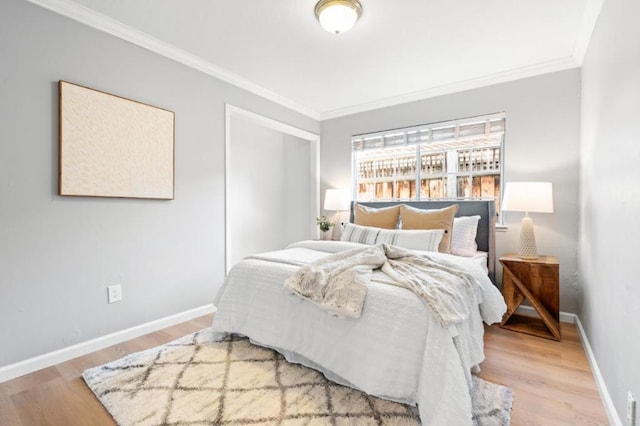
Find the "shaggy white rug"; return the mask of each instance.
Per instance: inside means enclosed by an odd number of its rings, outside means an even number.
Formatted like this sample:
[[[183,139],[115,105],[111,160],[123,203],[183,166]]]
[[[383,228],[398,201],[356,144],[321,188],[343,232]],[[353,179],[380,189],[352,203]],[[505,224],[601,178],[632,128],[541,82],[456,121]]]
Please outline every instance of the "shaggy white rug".
[[[84,380],[119,425],[338,425],[418,425],[420,422],[415,408],[373,397],[348,387],[335,384],[313,369],[287,362],[278,352],[251,344],[246,338],[233,337],[221,342],[211,342],[209,328],[177,340],[85,371],[83,375]],[[473,398],[473,418],[476,425],[508,425],[513,394],[508,388],[490,383],[474,377]]]

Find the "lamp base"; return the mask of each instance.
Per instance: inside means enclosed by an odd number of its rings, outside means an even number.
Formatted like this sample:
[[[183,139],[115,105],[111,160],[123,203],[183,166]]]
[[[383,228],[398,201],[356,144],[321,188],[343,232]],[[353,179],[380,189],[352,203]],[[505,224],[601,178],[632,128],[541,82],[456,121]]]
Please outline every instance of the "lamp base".
[[[336,214],[337,218],[337,221],[335,222],[337,230],[339,231],[337,237],[338,241],[340,239],[345,226],[345,222],[342,218],[342,210],[338,210]]]
[[[519,248],[518,257],[525,259],[535,259],[539,258],[537,251],[534,231],[533,220],[527,215],[521,220],[521,226],[520,241]]]

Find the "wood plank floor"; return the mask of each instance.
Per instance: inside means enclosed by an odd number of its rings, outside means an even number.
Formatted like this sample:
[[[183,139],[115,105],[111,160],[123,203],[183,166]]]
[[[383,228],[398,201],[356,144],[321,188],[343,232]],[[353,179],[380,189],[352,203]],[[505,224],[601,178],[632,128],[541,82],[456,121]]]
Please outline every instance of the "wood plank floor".
[[[480,376],[487,380],[509,386],[515,393],[512,415],[512,425],[607,425],[606,416],[575,326],[570,324],[561,323],[563,340],[556,342],[501,329],[497,327],[488,327],[485,338],[486,358]],[[68,425],[114,425],[113,420],[87,387],[80,376],[84,370],[119,358],[127,354],[156,346],[209,326],[213,315],[208,315],[77,358],[7,382],[0,384],[0,424],[4,426]]]

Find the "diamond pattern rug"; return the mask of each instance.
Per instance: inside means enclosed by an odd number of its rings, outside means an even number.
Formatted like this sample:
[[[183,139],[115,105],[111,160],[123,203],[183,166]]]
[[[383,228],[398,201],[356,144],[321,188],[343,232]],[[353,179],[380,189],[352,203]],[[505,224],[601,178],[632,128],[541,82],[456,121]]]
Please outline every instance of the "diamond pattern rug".
[[[315,370],[288,362],[277,352],[251,344],[246,338],[232,337],[220,342],[211,342],[209,328],[163,345],[130,355],[110,363],[86,370],[83,374],[84,380],[119,425],[328,425],[420,425],[417,410],[413,407],[373,397],[359,391],[333,383]],[[480,425],[509,425],[512,392],[507,388],[474,378],[474,423]]]

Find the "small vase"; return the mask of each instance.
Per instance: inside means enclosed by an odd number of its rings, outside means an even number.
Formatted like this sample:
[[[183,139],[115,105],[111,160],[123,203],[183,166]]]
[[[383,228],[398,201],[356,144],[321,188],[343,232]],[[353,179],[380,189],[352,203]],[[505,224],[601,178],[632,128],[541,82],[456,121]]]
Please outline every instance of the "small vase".
[[[332,230],[330,229],[327,231],[321,231],[322,239],[323,240],[331,240],[332,234]]]

